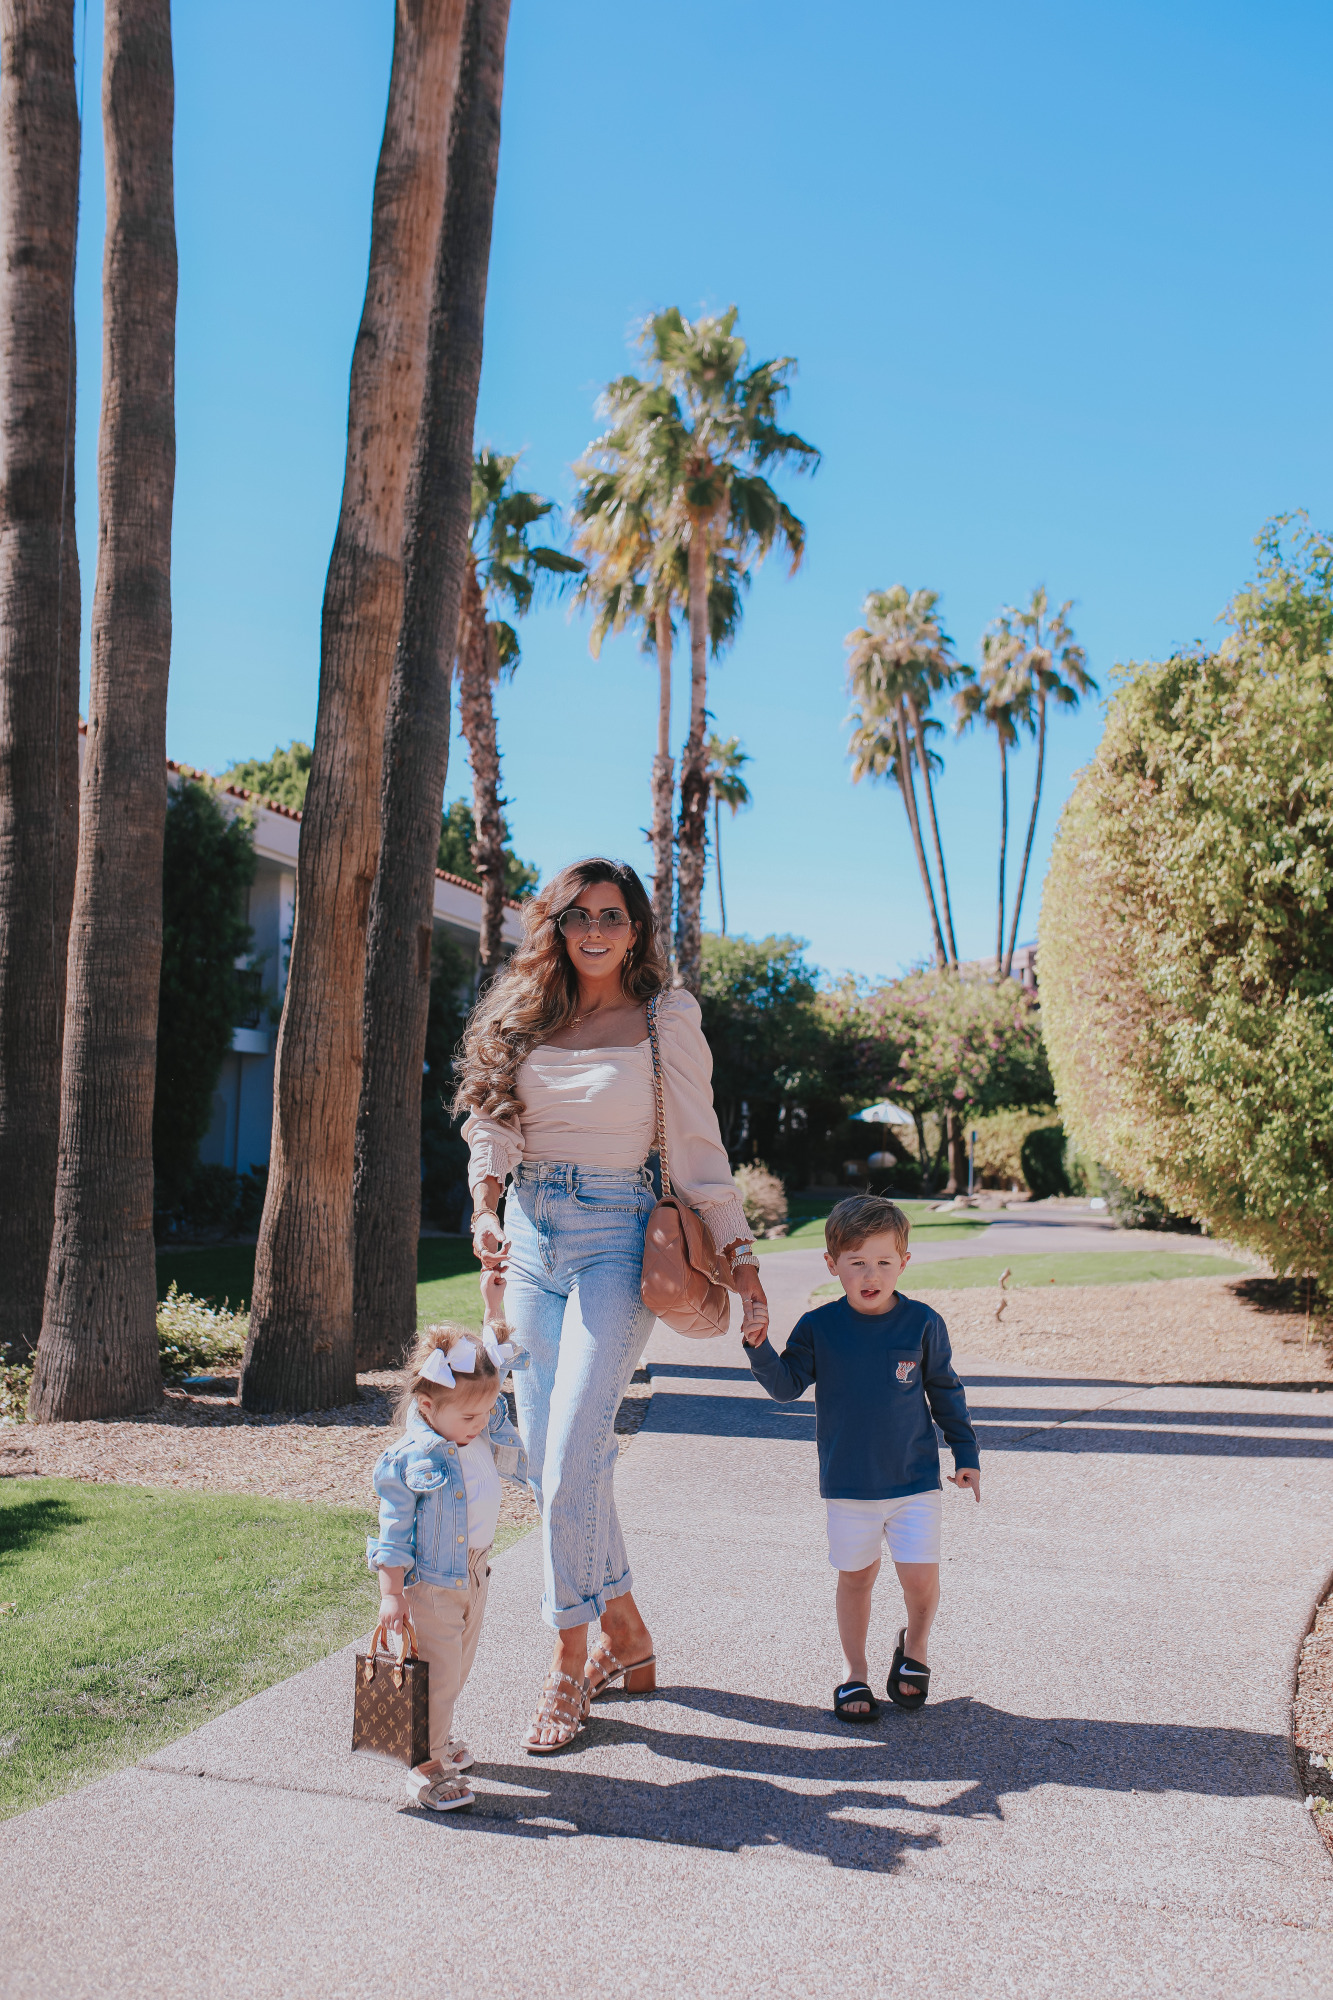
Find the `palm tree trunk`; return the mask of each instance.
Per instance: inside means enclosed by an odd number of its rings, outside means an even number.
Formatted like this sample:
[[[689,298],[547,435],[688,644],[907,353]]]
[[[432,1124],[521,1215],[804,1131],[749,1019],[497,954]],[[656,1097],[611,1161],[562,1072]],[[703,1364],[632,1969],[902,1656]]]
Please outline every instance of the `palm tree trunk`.
[[[917,1108],[913,1106],[912,1113],[916,1132],[921,1183],[920,1191],[922,1195],[928,1193],[931,1177],[927,1143],[923,1116]]]
[[[1005,882],[1008,818],[1007,754],[1003,734],[999,739],[1001,767],[1001,826],[999,852],[997,941],[996,968],[997,979],[1003,976],[1002,962],[1005,904]]]
[[[21,1356],[34,1350],[40,1333],[54,1210],[67,949],[78,833],[78,734],[80,591],[74,519],[74,279],[80,145],[74,71],[73,0],[2,0],[0,7],[0,620],[0,1270],[0,1348]]]
[[[709,787],[704,750],[707,692],[708,583],[707,572],[708,525],[704,519],[693,520],[688,554],[691,654],[691,701],[689,731],[681,764],[680,805],[677,840],[678,870],[676,939],[677,981],[697,997],[701,982],[701,905],[704,874]]]
[[[1046,700],[1044,690],[1038,689],[1037,761],[1032,809],[1030,815],[1007,947],[1000,976],[1006,978],[1010,976],[1030,857],[1034,839],[1043,783]]]
[[[422,1084],[430,994],[435,868],[449,747],[452,678],[469,533],[475,411],[482,359],[484,311],[499,147],[508,0],[472,0],[467,13],[450,141],[447,198],[435,273],[425,396],[409,495],[404,618],[386,712],[381,846],[367,940],[364,1075],[358,1121],[355,1193],[355,1328],[358,1366],[397,1367],[416,1330],[417,1249],[420,1234]]]
[[[915,699],[909,695],[906,699],[917,755],[918,764],[922,774],[940,883],[945,935],[948,947],[948,962],[956,967],[959,962],[951,912],[951,906],[936,810],[922,719]]]
[[[460,658],[460,728],[468,744],[473,781],[474,840],[471,853],[481,886],[482,911],[479,944],[479,990],[484,990],[500,969],[505,876],[504,829],[500,796],[500,767],[494,706],[494,689],[497,676],[493,638],[473,565],[469,562],[466,588],[467,646]]]
[[[655,927],[662,950],[669,955],[671,949],[674,889],[672,809],[674,793],[674,762],[670,753],[673,633],[670,603],[659,605],[655,615],[655,635],[659,680],[659,700],[657,746],[652,768],[652,842],[654,862],[653,905]]]
[[[895,706],[894,714],[897,734],[900,786],[928,904],[934,936],[937,963],[940,968],[947,967],[948,961],[919,821],[912,774],[912,765],[905,720],[904,703],[900,697]]]
[[[348,1404],[356,1395],[353,1334],[353,1190],[355,1134],[361,1083],[366,926],[379,849],[382,745],[386,700],[402,618],[405,515],[411,460],[423,396],[431,283],[444,206],[447,135],[458,70],[464,0],[398,0],[388,104],[375,185],[367,291],[351,368],[345,487],[324,595],[319,705],[298,862],[297,912],[277,1054],[270,1170],[257,1252],[249,1338],[242,1370],[241,1400],[248,1410],[303,1409]]]
[[[713,802],[715,863],[717,875],[721,935],[725,937],[727,928],[720,840],[720,802],[715,792]]]
[[[949,1195],[965,1191],[967,1178],[967,1153],[966,1126],[963,1118],[956,1110],[946,1113],[946,1125],[949,1165],[949,1174],[945,1190]]]
[[[59,1421],[128,1414],[161,1400],[155,1318],[152,1125],[162,927],[162,878],[166,783],[165,720],[171,637],[170,557],[175,462],[174,361],[177,278],[172,155],[174,91],[169,0],[106,0],[103,86],[107,202],[99,484],[100,541],[92,624],[92,674],[70,949],[54,1223],[42,1330],[30,1396],[34,1421]]]

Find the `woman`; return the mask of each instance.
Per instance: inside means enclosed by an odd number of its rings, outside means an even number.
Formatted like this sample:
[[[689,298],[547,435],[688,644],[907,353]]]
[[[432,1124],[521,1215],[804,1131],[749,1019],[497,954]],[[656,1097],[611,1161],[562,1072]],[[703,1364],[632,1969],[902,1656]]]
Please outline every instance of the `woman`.
[[[648,898],[632,867],[594,858],[565,867],[524,909],[524,942],[473,1012],[464,1041],[456,1111],[467,1109],[474,1250],[485,1267],[507,1271],[506,1314],[532,1364],[513,1379],[518,1420],[542,1517],[545,1576],[542,1614],[557,1633],[552,1665],[523,1747],[536,1755],[562,1749],[581,1731],[590,1701],[616,1679],[633,1692],[656,1686],[654,1643],[632,1596],[630,1569],[611,1491],[617,1452],[613,1420],[653,1324],[639,1291],[646,1222],[656,1199],[645,1162],[656,1137],[655,1101],[647,1009],[655,1003],[668,1146],[675,1189],[703,1215],[718,1246],[732,1253],[748,1331],[766,1325],[768,1314],[749,1231],[721,1140],[711,1095],[711,1061],[694,997],[669,988]],[[504,1227],[496,1209],[511,1174]],[[590,1652],[587,1628],[600,1619],[601,1636]]]

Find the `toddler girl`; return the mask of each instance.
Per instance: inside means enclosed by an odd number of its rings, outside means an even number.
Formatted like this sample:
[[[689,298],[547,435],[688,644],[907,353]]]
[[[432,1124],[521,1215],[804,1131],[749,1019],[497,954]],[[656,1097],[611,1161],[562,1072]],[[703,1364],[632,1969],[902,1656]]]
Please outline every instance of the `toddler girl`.
[[[373,1477],[379,1501],[379,1535],[368,1540],[368,1564],[379,1573],[382,1624],[402,1639],[405,1616],[416,1630],[419,1654],[429,1663],[429,1760],[409,1773],[406,1792],[410,1803],[443,1812],[472,1804],[475,1795],[463,1774],[475,1761],[466,1744],[452,1735],[453,1708],[472,1665],[484,1613],[490,1553],[499,1514],[501,1476],[524,1482],[528,1463],[500,1392],[509,1368],[528,1364],[502,1336],[510,1329],[489,1320],[479,1339],[455,1324],[424,1328],[404,1367],[402,1393],[396,1414],[404,1433],[380,1458]]]

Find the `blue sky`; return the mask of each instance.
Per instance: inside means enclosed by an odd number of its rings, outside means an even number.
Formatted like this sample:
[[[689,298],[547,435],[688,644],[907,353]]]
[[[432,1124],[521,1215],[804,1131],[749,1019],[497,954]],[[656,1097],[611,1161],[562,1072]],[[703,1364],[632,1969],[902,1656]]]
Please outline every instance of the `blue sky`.
[[[1333,14],[1309,0],[1120,0],[1116,7],[945,0],[928,9],[860,0],[817,11],[789,0],[678,0],[670,13],[624,0],[514,0],[478,434],[502,449],[525,448],[529,482],[564,502],[602,383],[629,364],[632,329],[651,309],[737,306],[754,354],[799,359],[789,421],[823,451],[819,474],[786,487],[808,527],[808,560],[792,580],[775,564],[756,580],[740,640],[711,682],[716,726],[749,749],[755,806],[722,832],[731,928],[798,933],[824,969],[893,974],[930,948],[921,891],[897,793],[847,782],[842,642],[868,589],[899,581],[936,588],[964,659],[997,608],[1043,581],[1074,613],[1095,676],[1203,637],[1251,564],[1251,539],[1269,513],[1299,507],[1333,526],[1333,433],[1328,364],[1333,277],[1323,246]],[[342,482],[348,364],[364,287],[371,193],[393,31],[391,0],[177,0],[177,187],[181,275],[170,754],[212,770],[314,730],[321,593]],[[547,872],[574,853],[609,850],[642,864],[655,715],[654,677],[629,640],[590,660],[584,627],[556,606],[527,621],[522,666],[498,705],[514,843]],[[993,742],[948,742],[940,799],[961,950],[979,956],[992,945],[998,784]],[[93,587],[101,233],[100,7],[92,0],[79,288],[79,529],[86,617]],[[1101,731],[1098,703],[1055,725],[1023,936],[1035,932],[1039,883],[1063,798]],[[1019,830],[1031,794],[1027,754],[1013,776]],[[447,793],[468,791],[464,749],[454,742]]]

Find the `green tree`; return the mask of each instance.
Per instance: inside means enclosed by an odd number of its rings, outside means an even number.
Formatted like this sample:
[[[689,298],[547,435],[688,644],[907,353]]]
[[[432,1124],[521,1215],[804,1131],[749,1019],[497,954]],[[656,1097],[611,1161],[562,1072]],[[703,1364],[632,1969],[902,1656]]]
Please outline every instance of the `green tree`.
[[[825,1039],[816,1004],[816,974],[805,959],[805,941],[790,936],[770,936],[759,939],[703,934],[700,1003],[704,1028],[713,1057],[713,1089],[723,1140],[733,1158],[762,1158],[778,1170],[789,1170],[804,1147],[793,1136],[809,1126],[809,1107],[829,1094],[825,1073]]]
[[[501,963],[501,931],[506,884],[505,839],[493,691],[499,680],[511,677],[520,662],[520,642],[514,625],[496,614],[502,607],[519,619],[530,610],[542,585],[557,588],[585,567],[577,557],[531,539],[532,530],[553,515],[555,503],[514,485],[513,475],[521,454],[498,454],[485,447],[475,454],[472,485],[471,526],[458,640],[460,726],[468,744],[472,770],[475,831],[472,858],[483,901],[479,954],[483,981],[493,976]]]
[[[250,949],[251,933],[246,918],[246,892],[256,869],[249,821],[241,815],[228,819],[209,788],[187,780],[169,794],[165,823],[162,885],[163,945],[159,995],[152,1142],[157,1207],[174,1207],[184,1198],[211,1115],[213,1093],[236,1026],[254,1003],[254,982],[239,962]]]
[[[805,526],[779,497],[766,475],[770,467],[789,465],[800,471],[813,471],[819,455],[815,447],[777,423],[796,364],[788,357],[751,365],[745,341],[736,332],[737,308],[690,322],[674,307],[646,320],[640,340],[652,372],[639,391],[651,401],[652,419],[639,426],[652,457],[652,479],[670,495],[665,512],[672,538],[686,549],[691,646],[690,726],[681,762],[677,855],[676,957],[678,977],[690,991],[700,989],[700,912],[704,873],[709,792],[704,744],[707,715],[707,668],[711,615],[710,556],[723,555],[739,589],[776,544],[788,550],[793,573],[804,552]]]
[[[1260,536],[1257,577],[1231,604],[1223,645],[1118,669],[1104,736],[1062,816],[1041,906],[1042,987],[1048,1039],[1063,1119],[1080,1153],[1104,1163],[1123,1181],[1263,1254],[1279,1271],[1310,1272],[1333,1284],[1333,545],[1298,517],[1271,522]]]
[[[865,1095],[889,1097],[910,1111],[915,1121],[923,1173],[932,1169],[924,1124],[929,1115],[937,1119],[942,1142],[933,1169],[937,1177],[944,1163],[951,1124],[962,1128],[969,1118],[1001,1110],[1046,1108],[1055,1096],[1042,1040],[1041,1017],[1032,995],[1013,981],[998,982],[939,968],[866,987],[847,980],[826,997],[823,1005],[846,1039],[850,1059]]]
[[[438,1227],[458,1228],[467,1192],[468,1147],[458,1134],[462,1119],[455,1119],[448,1108],[455,1090],[453,1062],[465,1028],[471,1002],[470,969],[462,951],[438,926],[433,939],[430,994],[422,1092],[421,1150],[422,1209]]]
[[[927,742],[928,710],[936,693],[970,677],[970,671],[955,659],[952,642],[940,624],[938,593],[925,589],[910,591],[901,583],[888,590],[870,592],[863,603],[863,623],[846,638],[848,684],[853,700],[851,754],[853,783],[865,776],[892,779],[900,788],[931,917],[938,964],[958,964],[947,879],[933,791],[932,772],[940,767]],[[912,766],[913,747],[926,796],[940,886],[937,904],[922,834]]]
[[[1083,695],[1096,692],[1097,685],[1088,672],[1086,651],[1075,639],[1068,620],[1072,599],[1050,612],[1045,585],[1036,587],[1026,610],[1008,607],[1002,615],[1002,628],[1015,643],[1010,672],[1016,685],[1026,691],[1027,701],[1020,705],[1036,735],[1037,757],[1032,804],[1007,942],[999,973],[1003,979],[1010,975],[1043,786],[1048,700],[1066,709],[1077,708]]]
[[[463,799],[452,801],[442,815],[437,867],[474,883],[480,880],[471,854],[476,841],[475,820],[471,806]],[[504,871],[504,895],[511,900],[522,900],[539,887],[540,872],[536,864],[520,860],[514,853],[507,823],[502,816]]]
[[[311,746],[294,739],[286,749],[276,745],[269,758],[240,760],[219,775],[219,782],[235,786],[299,812],[304,808],[312,761]]]
[[[705,744],[708,778],[713,808],[714,852],[718,890],[721,935],[725,938],[727,929],[720,838],[720,805],[726,803],[733,817],[752,804],[752,797],[742,773],[743,767],[751,761],[749,754],[741,750],[739,738],[722,739],[714,733],[709,735]]]

